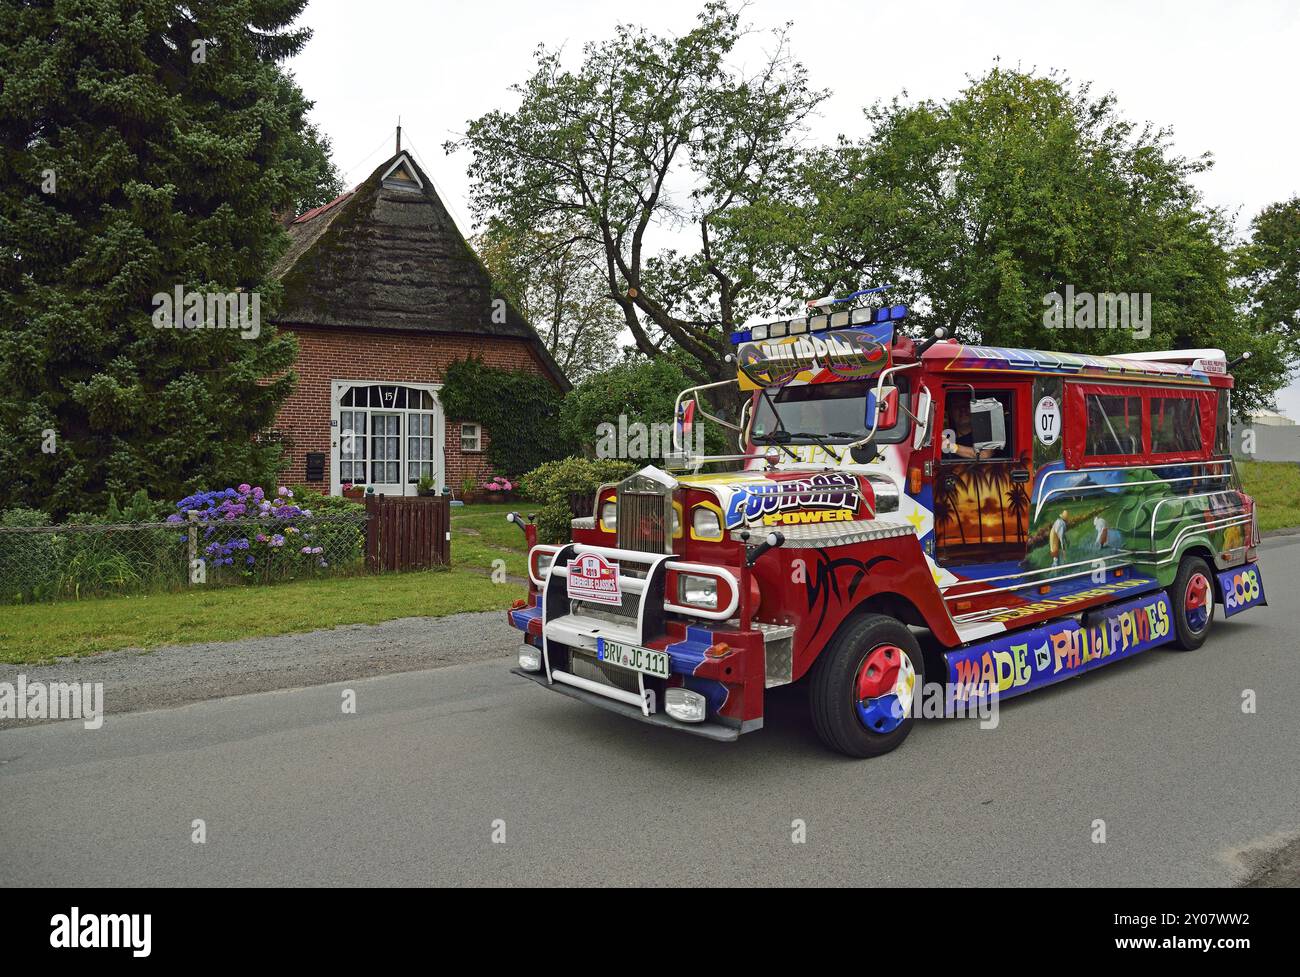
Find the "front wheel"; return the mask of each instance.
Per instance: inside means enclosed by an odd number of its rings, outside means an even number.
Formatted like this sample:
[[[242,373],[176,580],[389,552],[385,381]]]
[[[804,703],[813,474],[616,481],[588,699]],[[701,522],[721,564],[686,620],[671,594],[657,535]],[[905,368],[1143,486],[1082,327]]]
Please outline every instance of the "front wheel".
[[[1214,590],[1209,565],[1201,557],[1189,556],[1183,559],[1170,592],[1175,628],[1175,645],[1184,650],[1198,649],[1205,641],[1213,621],[1215,607]]]
[[[896,749],[908,735],[914,722],[911,712],[913,698],[924,679],[923,657],[915,637],[907,627],[891,617],[869,613],[850,621],[831,639],[814,664],[810,678],[810,703],[814,727],[820,739],[834,750],[858,758],[878,756]]]

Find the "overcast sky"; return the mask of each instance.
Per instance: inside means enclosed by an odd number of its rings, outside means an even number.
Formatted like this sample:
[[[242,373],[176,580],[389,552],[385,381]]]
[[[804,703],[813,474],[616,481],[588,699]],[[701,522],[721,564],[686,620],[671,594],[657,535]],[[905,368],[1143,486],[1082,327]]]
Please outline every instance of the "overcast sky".
[[[947,99],[999,57],[1006,66],[1063,70],[1100,91],[1113,90],[1126,117],[1172,127],[1176,151],[1188,157],[1211,151],[1217,164],[1196,180],[1208,202],[1236,214],[1240,228],[1263,206],[1300,193],[1300,127],[1296,126],[1297,57],[1300,52],[1300,2],[1289,0],[1238,2],[1016,2],[1005,0],[872,3],[867,0],[752,0],[745,19],[759,29],[790,21],[793,52],[808,68],[812,85],[833,91],[812,125],[813,139],[865,133],[861,106],[906,90],[914,98]],[[314,118],[333,142],[335,160],[351,187],[393,151],[394,126],[401,116],[404,148],[413,149],[463,230],[469,231],[467,157],[445,155],[441,144],[462,132],[468,118],[515,103],[508,86],[528,75],[537,43],[563,47],[576,60],[585,41],[607,38],[617,22],[636,22],[662,33],[688,30],[703,0],[548,0],[384,0],[312,0],[300,22],[314,29],[314,38],[289,65],[316,106]],[[1300,420],[1300,382],[1281,394],[1279,406]],[[740,57],[758,59],[752,47]]]

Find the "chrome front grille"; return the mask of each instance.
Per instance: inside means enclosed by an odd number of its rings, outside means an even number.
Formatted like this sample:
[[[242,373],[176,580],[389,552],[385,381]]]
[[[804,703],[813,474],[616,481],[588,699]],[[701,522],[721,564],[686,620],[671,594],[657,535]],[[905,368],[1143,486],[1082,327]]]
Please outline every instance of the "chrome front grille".
[[[619,548],[652,553],[671,553],[671,531],[672,501],[671,490],[666,493],[635,491],[620,487],[617,499],[617,543]]]
[[[571,648],[570,655],[569,672],[576,676],[634,693],[639,692],[638,676],[636,672],[600,661],[594,655]]]
[[[638,618],[640,609],[640,595],[624,592],[621,603],[617,605],[571,600],[571,612],[594,618],[606,620],[615,624],[625,625],[630,623],[635,624]]]

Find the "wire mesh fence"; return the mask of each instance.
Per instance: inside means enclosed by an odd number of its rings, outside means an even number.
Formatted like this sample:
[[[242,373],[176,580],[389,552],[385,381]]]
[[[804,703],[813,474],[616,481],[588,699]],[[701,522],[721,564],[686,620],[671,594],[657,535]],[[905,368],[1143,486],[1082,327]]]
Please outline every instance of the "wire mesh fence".
[[[150,592],[253,582],[262,583],[364,572],[367,514],[360,512],[296,517],[290,522],[270,517],[204,519],[193,516],[178,522],[0,527],[0,603]]]

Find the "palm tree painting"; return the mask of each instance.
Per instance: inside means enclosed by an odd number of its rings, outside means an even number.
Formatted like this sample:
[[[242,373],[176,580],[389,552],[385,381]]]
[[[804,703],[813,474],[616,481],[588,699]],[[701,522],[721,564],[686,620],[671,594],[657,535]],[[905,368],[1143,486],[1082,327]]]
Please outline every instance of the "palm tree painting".
[[[1024,483],[1013,482],[1007,502],[1007,509],[1015,520],[1017,541],[1024,541],[1027,537],[1027,518],[1029,506],[1029,500]]]

